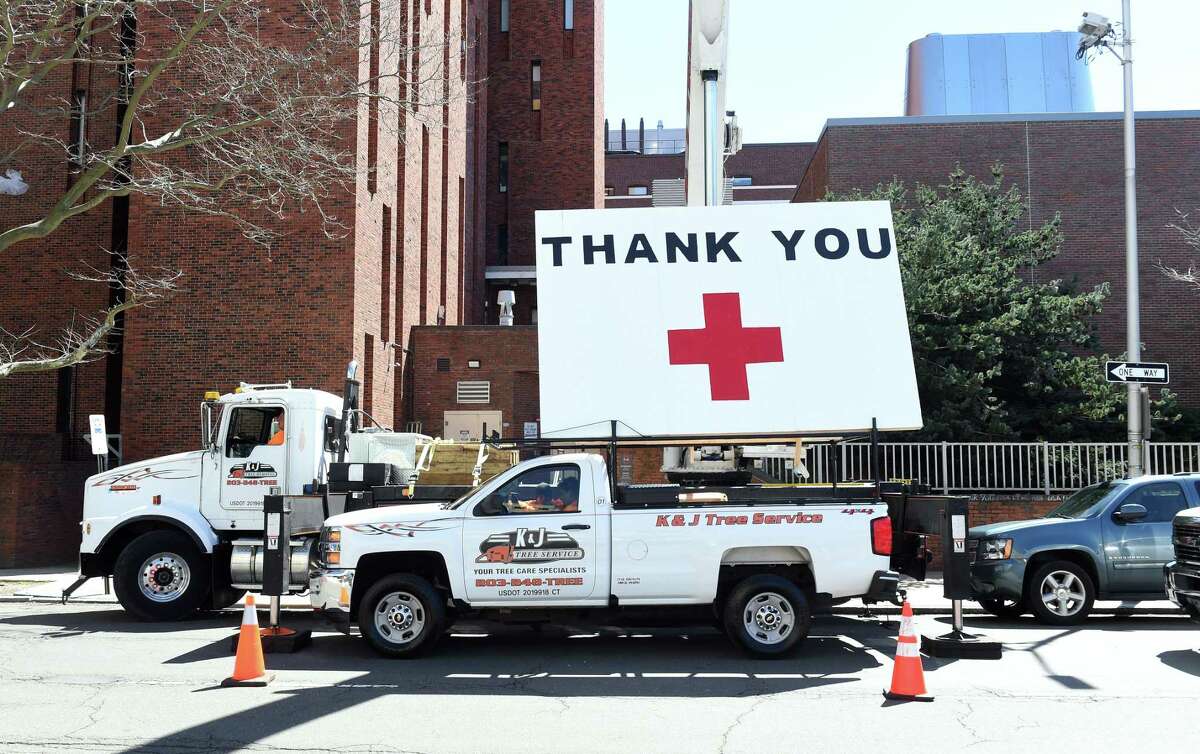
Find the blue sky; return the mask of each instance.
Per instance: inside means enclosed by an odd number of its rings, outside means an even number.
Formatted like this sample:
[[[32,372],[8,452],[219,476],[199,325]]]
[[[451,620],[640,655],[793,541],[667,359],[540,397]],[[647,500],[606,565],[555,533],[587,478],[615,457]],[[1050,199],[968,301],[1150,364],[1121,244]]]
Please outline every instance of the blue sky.
[[[746,143],[815,140],[826,118],[903,115],[906,52],[908,43],[929,33],[970,33],[1074,30],[1084,9],[1120,20],[1121,0],[839,0],[731,0],[728,109],[736,110]],[[624,116],[632,129],[643,116],[649,130],[662,118],[666,127],[683,127],[685,104],[687,27],[687,0],[605,0],[605,113],[616,129]],[[1180,31],[1200,17],[1198,0],[1132,0],[1135,104],[1139,110],[1200,109],[1200,54],[1194,46],[1195,35]],[[1104,55],[1090,63],[1097,110],[1121,110],[1121,66],[1113,56]]]

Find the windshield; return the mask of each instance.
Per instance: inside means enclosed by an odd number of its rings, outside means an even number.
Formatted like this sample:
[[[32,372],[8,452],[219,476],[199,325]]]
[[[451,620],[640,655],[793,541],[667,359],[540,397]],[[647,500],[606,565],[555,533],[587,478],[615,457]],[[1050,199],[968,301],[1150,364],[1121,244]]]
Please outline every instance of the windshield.
[[[1058,518],[1079,519],[1088,518],[1100,513],[1110,499],[1120,491],[1121,486],[1108,482],[1084,488],[1069,496],[1057,507],[1046,515],[1047,518]]]

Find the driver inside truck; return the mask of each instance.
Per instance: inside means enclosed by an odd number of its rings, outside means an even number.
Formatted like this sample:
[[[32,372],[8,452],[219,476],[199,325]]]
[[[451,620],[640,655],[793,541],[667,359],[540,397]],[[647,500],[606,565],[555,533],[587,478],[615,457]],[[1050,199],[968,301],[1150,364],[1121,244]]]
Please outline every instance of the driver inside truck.
[[[279,446],[284,444],[285,438],[285,432],[284,413],[282,409],[271,419],[271,432],[269,440],[267,446]]]

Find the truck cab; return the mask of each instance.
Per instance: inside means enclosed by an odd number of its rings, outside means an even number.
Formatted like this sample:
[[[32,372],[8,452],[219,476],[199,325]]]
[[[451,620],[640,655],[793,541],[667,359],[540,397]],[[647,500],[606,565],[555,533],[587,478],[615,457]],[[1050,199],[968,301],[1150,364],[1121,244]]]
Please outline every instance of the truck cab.
[[[263,498],[267,493],[298,494],[324,477],[332,461],[331,440],[344,404],[342,398],[323,391],[293,388],[289,385],[243,385],[226,395],[207,394],[203,405],[202,449],[127,464],[89,477],[85,484],[83,519],[81,523],[80,576],[113,576],[117,595],[125,609],[146,620],[180,618],[203,606],[220,607],[238,600],[246,587],[255,587],[253,573],[231,573],[235,544],[240,538],[261,536]]]

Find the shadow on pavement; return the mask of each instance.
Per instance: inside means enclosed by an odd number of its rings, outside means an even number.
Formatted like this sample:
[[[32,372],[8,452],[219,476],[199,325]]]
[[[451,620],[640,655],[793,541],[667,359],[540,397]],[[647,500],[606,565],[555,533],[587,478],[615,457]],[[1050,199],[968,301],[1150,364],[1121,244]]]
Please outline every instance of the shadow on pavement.
[[[1200,649],[1185,649],[1161,652],[1158,656],[1163,663],[1176,670],[1195,676],[1200,677]]]
[[[70,612],[50,612],[34,614],[22,614],[0,618],[0,625],[46,626],[47,630],[40,635],[48,638],[69,637],[92,633],[137,634],[157,634],[210,629],[222,622],[226,622],[233,616],[240,615],[240,610],[210,611],[200,613],[192,620],[168,622],[142,622],[134,619],[118,607],[79,612],[76,605]]]
[[[799,655],[783,660],[756,660],[744,656],[713,628],[653,629],[653,633],[622,629],[587,627],[576,631],[547,628],[537,631],[528,628],[478,623],[456,625],[451,633],[469,633],[473,636],[447,636],[432,656],[406,661],[385,660],[372,653],[359,638],[327,633],[314,636],[312,647],[298,653],[266,655],[270,671],[287,674],[292,683],[306,671],[362,671],[358,676],[336,684],[275,690],[270,702],[179,731],[128,750],[136,752],[183,750],[200,746],[219,752],[248,746],[294,727],[382,697],[393,695],[475,695],[485,697],[521,696],[545,698],[553,711],[556,699],[618,696],[696,698],[757,696],[825,687],[859,680],[862,672],[883,665],[870,647],[886,648],[891,633],[886,627],[845,619],[819,618]],[[225,638],[166,661],[176,664],[230,657]],[[201,693],[235,696],[242,692],[236,689],[196,689]],[[305,628],[295,619],[288,624]]]

